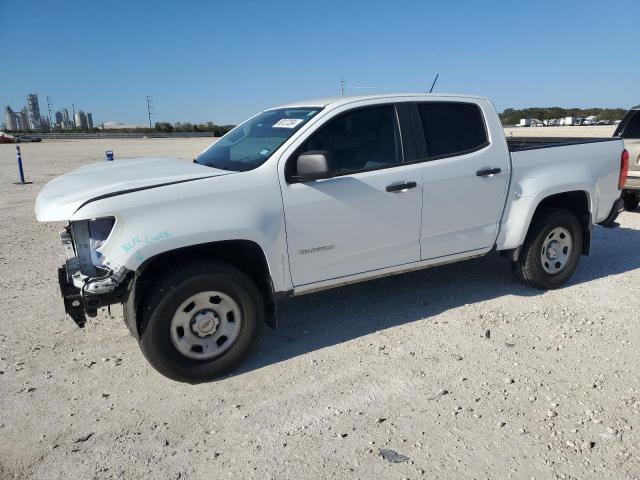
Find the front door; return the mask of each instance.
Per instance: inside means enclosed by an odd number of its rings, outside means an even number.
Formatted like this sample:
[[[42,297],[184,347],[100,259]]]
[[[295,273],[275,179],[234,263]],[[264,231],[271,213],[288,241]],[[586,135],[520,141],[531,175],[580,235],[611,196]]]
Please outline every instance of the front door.
[[[332,178],[302,183],[287,182],[282,185],[288,250],[291,273],[294,285],[299,286],[418,261],[420,257],[419,239],[422,198],[421,166],[417,164],[405,165],[403,159],[402,138],[395,105],[388,104],[355,109],[336,115],[318,128],[286,162],[287,177],[295,173],[295,163],[299,154],[310,150],[331,152],[338,174]]]

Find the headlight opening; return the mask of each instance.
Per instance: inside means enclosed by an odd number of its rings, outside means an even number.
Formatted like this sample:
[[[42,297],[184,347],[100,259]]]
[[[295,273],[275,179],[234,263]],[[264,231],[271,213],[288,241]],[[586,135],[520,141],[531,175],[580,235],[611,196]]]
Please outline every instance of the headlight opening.
[[[108,238],[115,224],[115,217],[106,217],[104,218],[95,219],[89,221],[89,229],[90,239],[89,243],[91,252],[91,256],[93,263],[97,266],[102,265],[102,254],[98,251]]]

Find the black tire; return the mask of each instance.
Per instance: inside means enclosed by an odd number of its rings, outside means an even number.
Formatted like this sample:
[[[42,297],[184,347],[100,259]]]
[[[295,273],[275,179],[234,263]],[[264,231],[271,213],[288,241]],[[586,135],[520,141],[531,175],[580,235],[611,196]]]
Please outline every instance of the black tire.
[[[185,264],[160,278],[145,297],[138,309],[142,327],[139,343],[142,352],[152,366],[160,373],[174,380],[194,384],[209,381],[229,373],[238,366],[249,352],[257,336],[264,319],[264,305],[260,291],[249,277],[242,271],[228,264],[221,262],[204,260]],[[219,291],[231,297],[240,307],[242,322],[238,336],[228,349],[219,356],[204,360],[196,360],[188,357],[179,352],[172,342],[170,332],[173,315],[182,303],[195,294],[211,290]]]
[[[639,207],[640,203],[640,192],[632,191],[623,191],[622,197],[624,205],[624,209],[627,211],[633,211]]]
[[[522,281],[534,287],[547,290],[558,288],[568,280],[577,267],[583,246],[583,233],[580,223],[573,213],[564,209],[548,209],[537,214],[528,232],[526,240],[520,253],[518,261],[514,262],[514,269]],[[541,257],[543,247],[549,234],[557,227],[564,227],[572,235],[573,245],[565,265],[558,273],[553,274],[546,272]]]

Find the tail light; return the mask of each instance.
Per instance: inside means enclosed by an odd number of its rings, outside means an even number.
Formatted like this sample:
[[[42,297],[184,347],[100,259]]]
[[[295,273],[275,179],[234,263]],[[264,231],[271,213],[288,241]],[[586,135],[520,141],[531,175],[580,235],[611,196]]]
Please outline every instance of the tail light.
[[[629,165],[629,155],[628,150],[624,149],[621,156],[621,161],[619,178],[618,189],[622,190],[627,180]]]

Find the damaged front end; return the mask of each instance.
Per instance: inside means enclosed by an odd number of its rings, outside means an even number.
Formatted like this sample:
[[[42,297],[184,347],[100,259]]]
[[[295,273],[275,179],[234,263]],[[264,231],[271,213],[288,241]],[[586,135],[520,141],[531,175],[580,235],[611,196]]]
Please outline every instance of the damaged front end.
[[[112,217],[71,222],[60,234],[60,239],[65,251],[66,260],[64,265],[58,269],[58,278],[66,312],[81,329],[85,325],[87,316],[94,318],[97,314],[97,309],[126,301],[134,273],[125,268],[114,264],[102,256],[100,248],[107,240],[114,226],[116,220]]]

